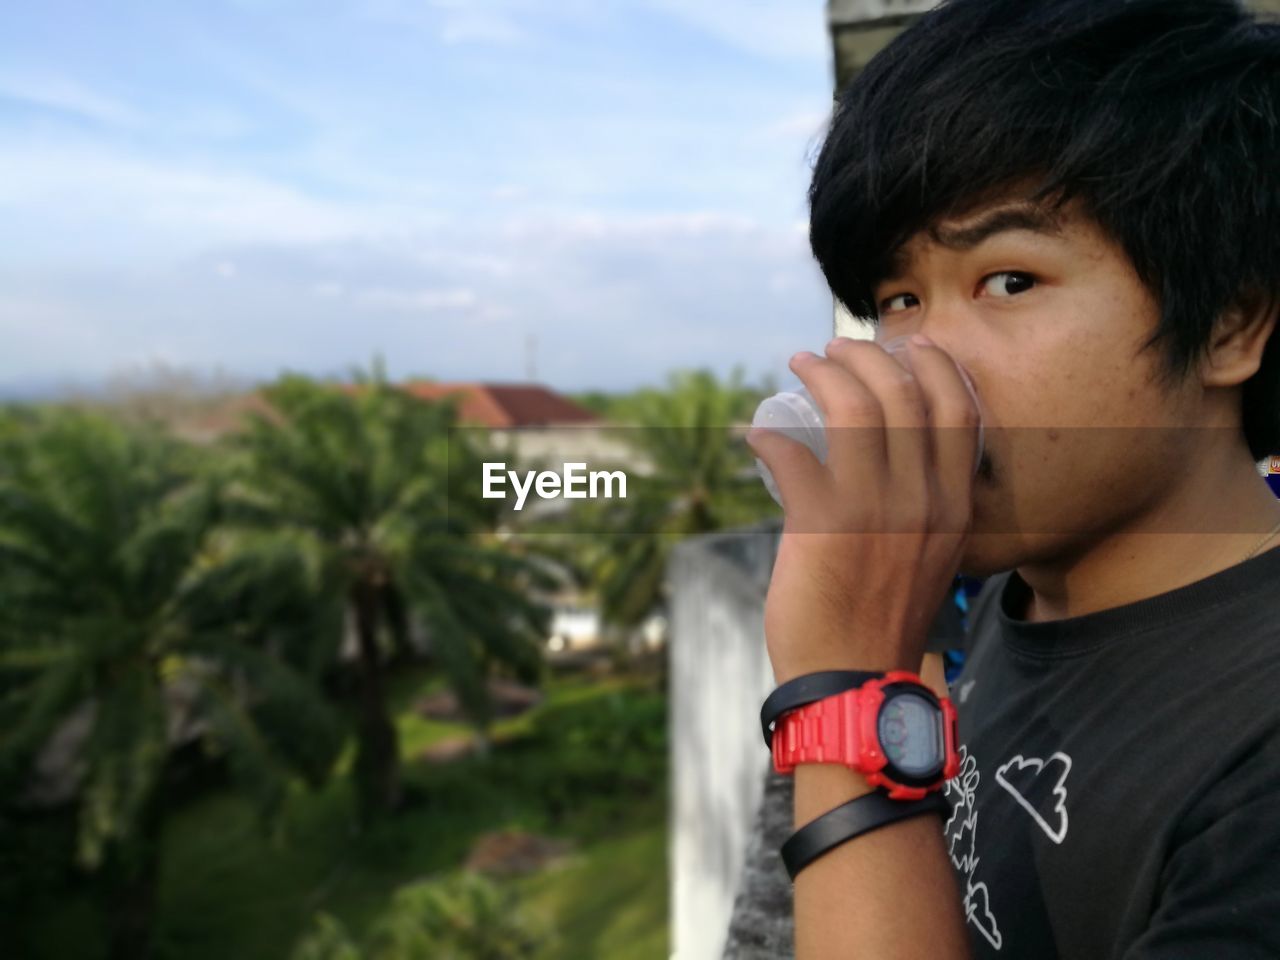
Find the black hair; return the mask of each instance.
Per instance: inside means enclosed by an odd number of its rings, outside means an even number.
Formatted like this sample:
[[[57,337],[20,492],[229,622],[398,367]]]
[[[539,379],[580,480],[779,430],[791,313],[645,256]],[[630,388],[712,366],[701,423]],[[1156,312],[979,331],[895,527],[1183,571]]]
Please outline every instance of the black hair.
[[[1208,345],[1214,321],[1225,308],[1248,296],[1280,303],[1280,24],[1258,20],[1235,0],[951,0],[932,10],[893,40],[837,96],[828,134],[816,159],[809,191],[811,248],[835,297],[859,317],[876,317],[873,287],[889,270],[894,254],[909,237],[943,218],[961,215],[1018,185],[1030,185],[1025,197],[1049,211],[1073,199],[1121,246],[1161,308],[1159,325],[1143,349],[1164,341],[1162,376],[1167,383],[1184,377]],[[1254,460],[1280,450],[1280,336],[1270,337],[1259,371],[1243,385],[1243,430]]]

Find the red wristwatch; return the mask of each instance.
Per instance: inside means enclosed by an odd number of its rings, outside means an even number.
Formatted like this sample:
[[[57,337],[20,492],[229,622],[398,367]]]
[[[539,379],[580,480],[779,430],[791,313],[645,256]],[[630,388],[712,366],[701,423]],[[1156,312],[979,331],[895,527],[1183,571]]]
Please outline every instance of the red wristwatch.
[[[842,764],[863,774],[870,785],[886,788],[891,799],[917,800],[938,789],[959,771],[957,713],[949,698],[939,698],[911,671],[894,671],[856,687],[786,712],[775,726],[771,746],[774,768],[780,774],[792,774],[797,764],[811,762]]]

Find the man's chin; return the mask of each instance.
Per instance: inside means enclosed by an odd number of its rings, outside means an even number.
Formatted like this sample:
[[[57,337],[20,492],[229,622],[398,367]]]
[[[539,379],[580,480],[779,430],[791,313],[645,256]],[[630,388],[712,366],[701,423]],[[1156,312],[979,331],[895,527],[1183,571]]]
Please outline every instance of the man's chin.
[[[976,531],[969,534],[959,566],[959,573],[965,576],[982,579],[1015,567],[1023,560],[1026,547],[1024,538],[1015,533],[985,533]]]

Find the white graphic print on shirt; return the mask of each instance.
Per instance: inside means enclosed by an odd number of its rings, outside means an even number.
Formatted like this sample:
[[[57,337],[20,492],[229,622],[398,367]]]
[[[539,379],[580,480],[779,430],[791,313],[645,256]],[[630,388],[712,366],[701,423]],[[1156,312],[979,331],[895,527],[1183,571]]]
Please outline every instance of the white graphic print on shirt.
[[[1068,825],[1066,779],[1071,769],[1071,758],[1059,750],[1045,760],[1017,755],[997,769],[996,780],[1031,816],[1036,823],[1055,844],[1061,844],[1067,835]],[[1053,809],[1047,814],[1042,814],[1045,799],[1054,799]],[[1053,783],[1050,795],[1045,794],[1048,783]],[[1053,779],[1056,772],[1056,784]]]
[[[979,859],[976,853],[976,835],[977,823],[976,792],[980,777],[975,758],[968,754],[967,745],[960,745],[959,750],[961,765],[958,775],[947,782],[945,788],[946,795],[953,804],[952,812],[944,830],[949,842],[949,854],[954,867],[965,878],[966,890],[963,904],[967,922],[973,924],[994,949],[1001,950],[1003,939],[996,919],[991,911],[987,886],[982,882],[975,882],[974,878]]]

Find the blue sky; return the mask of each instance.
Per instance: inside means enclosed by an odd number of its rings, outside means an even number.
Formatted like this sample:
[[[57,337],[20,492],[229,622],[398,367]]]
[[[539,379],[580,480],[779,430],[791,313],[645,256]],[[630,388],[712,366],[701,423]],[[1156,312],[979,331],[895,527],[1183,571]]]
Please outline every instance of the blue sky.
[[[564,389],[632,387],[687,365],[787,377],[785,361],[795,350],[820,348],[830,332],[830,297],[807,249],[804,190],[830,105],[831,66],[821,0],[618,0],[609,4],[576,0],[259,0],[44,2],[0,7],[0,393],[147,374],[159,366],[258,378],[286,368],[327,375],[382,355],[392,375],[517,381],[526,378],[528,336],[536,333],[536,378]]]

